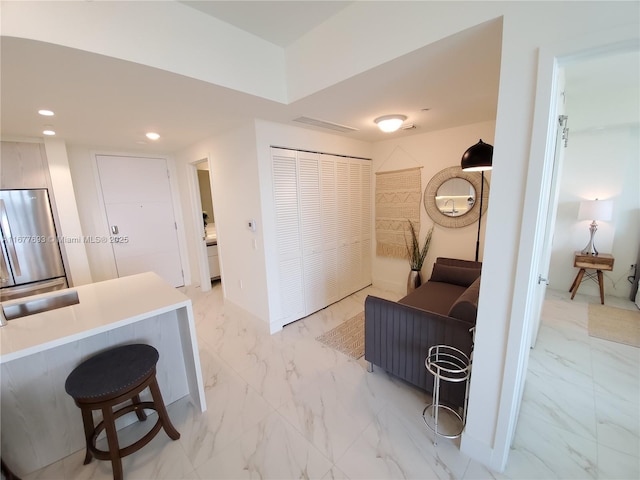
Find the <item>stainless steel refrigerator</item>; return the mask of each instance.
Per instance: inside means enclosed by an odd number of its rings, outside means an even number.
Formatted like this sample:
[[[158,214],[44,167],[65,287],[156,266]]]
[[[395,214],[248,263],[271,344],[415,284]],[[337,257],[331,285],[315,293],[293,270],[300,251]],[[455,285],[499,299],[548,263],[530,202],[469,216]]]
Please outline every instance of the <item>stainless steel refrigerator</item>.
[[[2,235],[2,255],[0,259],[0,301],[3,301],[66,288],[67,280],[47,189],[23,189],[21,190],[0,190],[0,228]]]

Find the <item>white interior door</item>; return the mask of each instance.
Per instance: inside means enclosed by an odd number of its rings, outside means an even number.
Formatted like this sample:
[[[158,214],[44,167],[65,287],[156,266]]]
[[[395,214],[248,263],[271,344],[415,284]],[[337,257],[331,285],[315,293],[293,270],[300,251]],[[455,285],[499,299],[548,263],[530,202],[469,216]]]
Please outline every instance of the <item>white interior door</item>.
[[[567,140],[568,130],[567,123],[568,117],[564,115],[559,115],[556,134],[555,148],[548,195],[548,201],[546,207],[546,219],[544,239],[541,251],[538,268],[538,287],[536,290],[536,297],[533,307],[531,329],[531,348],[534,348],[536,342],[541,320],[542,309],[545,299],[546,288],[548,284],[548,278],[555,226],[559,191],[559,179]]]
[[[183,275],[167,163],[165,159],[98,155],[97,160],[98,171],[110,234],[116,241],[111,243],[113,250],[118,276],[125,276],[150,271],[154,271],[172,285],[176,287],[185,285]]]

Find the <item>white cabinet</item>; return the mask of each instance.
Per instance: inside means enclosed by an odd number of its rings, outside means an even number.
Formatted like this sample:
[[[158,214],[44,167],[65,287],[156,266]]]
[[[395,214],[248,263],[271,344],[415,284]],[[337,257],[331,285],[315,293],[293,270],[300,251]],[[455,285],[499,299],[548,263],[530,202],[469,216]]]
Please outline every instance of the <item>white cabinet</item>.
[[[286,324],[317,311],[371,283],[371,213],[371,162],[366,160],[284,149],[272,148],[272,166],[279,268],[280,308],[279,322]]]
[[[44,145],[39,143],[15,142],[1,142],[0,159],[0,188],[7,189],[20,189],[49,188],[48,175],[48,167]]]
[[[208,262],[210,274],[211,279],[216,279],[220,278],[220,270],[218,254],[217,245],[211,245],[207,246],[207,250]]]

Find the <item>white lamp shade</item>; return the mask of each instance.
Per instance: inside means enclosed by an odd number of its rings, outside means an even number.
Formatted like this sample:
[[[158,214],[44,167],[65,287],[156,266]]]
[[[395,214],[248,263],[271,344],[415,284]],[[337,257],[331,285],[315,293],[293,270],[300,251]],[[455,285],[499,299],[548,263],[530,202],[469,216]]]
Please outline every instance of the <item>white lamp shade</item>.
[[[581,201],[578,216],[578,220],[592,220],[609,221],[612,219],[613,205],[613,200],[599,200],[585,200]]]

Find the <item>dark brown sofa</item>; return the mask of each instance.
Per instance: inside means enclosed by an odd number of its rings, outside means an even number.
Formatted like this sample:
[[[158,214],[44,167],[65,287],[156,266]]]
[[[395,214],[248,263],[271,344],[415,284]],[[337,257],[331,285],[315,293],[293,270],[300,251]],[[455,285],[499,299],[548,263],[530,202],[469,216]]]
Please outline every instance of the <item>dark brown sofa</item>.
[[[433,388],[433,377],[425,368],[425,360],[429,347],[440,344],[453,346],[470,355],[472,347],[472,334],[469,330],[475,326],[481,269],[481,263],[440,257],[436,259],[430,279],[413,292],[396,302],[369,295],[365,301],[365,360],[430,393]],[[441,401],[454,407],[462,407],[464,402],[464,384],[441,382]]]

